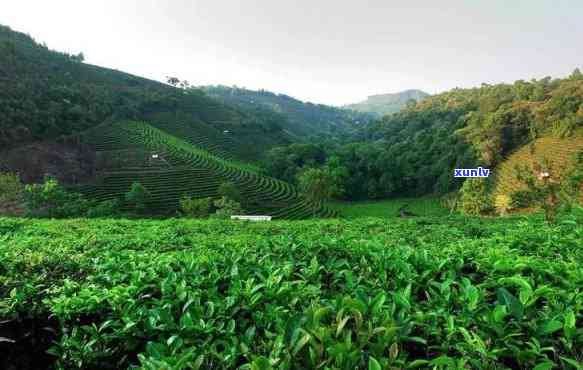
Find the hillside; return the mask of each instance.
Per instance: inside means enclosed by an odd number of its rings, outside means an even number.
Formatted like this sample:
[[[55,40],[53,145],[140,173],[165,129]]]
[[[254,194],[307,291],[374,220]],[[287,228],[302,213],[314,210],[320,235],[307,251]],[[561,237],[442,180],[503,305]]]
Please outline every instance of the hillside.
[[[564,179],[564,174],[573,168],[577,154],[583,155],[583,135],[578,135],[573,137],[563,138],[552,137],[552,136],[540,138],[521,148],[508,157],[509,158],[500,164],[495,174],[495,186],[492,197],[507,196],[513,199],[517,193],[526,188],[522,181],[517,178],[517,167],[521,167],[525,166],[530,170],[534,172],[537,165],[549,166],[549,168],[540,169],[550,172],[554,180],[559,180]]]
[[[374,114],[378,116],[382,116],[398,112],[405,107],[410,100],[420,101],[429,96],[429,94],[419,90],[411,89],[396,93],[382,94],[369,96],[367,99],[361,102],[344,106],[346,108],[361,112]]]
[[[280,118],[281,126],[288,131],[297,136],[311,136],[325,134],[344,134],[372,120],[373,116],[365,113],[359,113],[326,105],[304,102],[283,94],[277,94],[263,90],[256,91],[243,88],[222,86],[203,86],[202,88],[209,96],[214,97],[228,104],[256,111],[268,111]]]
[[[178,208],[178,201],[184,195],[196,197],[217,197],[219,185],[225,182],[233,182],[244,197],[244,209],[252,214],[271,215],[276,218],[299,219],[314,216],[331,216],[334,212],[322,207],[315,208],[302,199],[291,185],[261,174],[254,166],[233,159],[226,160],[201,148],[200,144],[177,125],[157,125],[159,129],[145,122],[131,121],[121,121],[110,124],[104,124],[83,133],[79,139],[81,143],[95,149],[97,168],[94,179],[90,184],[78,187],[79,191],[91,198],[99,201],[121,199],[136,180],[146,187],[152,196],[149,205],[151,213],[165,215],[175,215]],[[180,132],[182,137],[173,136],[167,132]]]
[[[170,114],[183,125],[196,128],[201,142],[215,143],[213,138],[222,136],[227,130],[232,137],[227,148],[217,145],[205,148],[215,153],[226,152],[243,159],[256,159],[269,147],[289,142],[289,135],[283,132],[271,115],[260,112],[252,112],[239,108],[226,105],[208,97],[196,89],[180,89],[154,81],[113,70],[83,63],[82,55],[74,56],[50,50],[26,35],[0,25],[0,148],[17,147],[27,143],[51,140],[80,132],[100,124],[107,120],[134,119],[155,122],[166,122]]]
[[[447,193],[460,187],[464,180],[452,178],[453,168],[470,168],[480,166],[495,170],[497,166],[518,149],[538,138],[545,137],[574,137],[581,136],[579,128],[583,127],[583,75],[577,68],[570,76],[559,79],[546,78],[538,80],[525,81],[519,80],[512,84],[483,85],[472,89],[456,89],[429,97],[416,104],[365,127],[354,138],[363,148],[358,152],[364,152],[368,158],[377,158],[364,172],[360,164],[348,177],[358,176],[364,190],[371,184],[384,196],[391,196],[407,194],[416,195],[431,193]]]

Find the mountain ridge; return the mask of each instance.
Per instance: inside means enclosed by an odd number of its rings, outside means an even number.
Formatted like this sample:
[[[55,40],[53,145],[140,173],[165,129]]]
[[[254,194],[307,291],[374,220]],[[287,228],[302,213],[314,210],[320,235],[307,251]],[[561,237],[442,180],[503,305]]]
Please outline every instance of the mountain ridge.
[[[407,105],[408,101],[412,99],[418,102],[431,95],[419,89],[408,89],[399,92],[393,93],[376,94],[370,95],[363,101],[356,103],[345,105],[342,107],[360,112],[371,113],[381,116],[398,112]]]

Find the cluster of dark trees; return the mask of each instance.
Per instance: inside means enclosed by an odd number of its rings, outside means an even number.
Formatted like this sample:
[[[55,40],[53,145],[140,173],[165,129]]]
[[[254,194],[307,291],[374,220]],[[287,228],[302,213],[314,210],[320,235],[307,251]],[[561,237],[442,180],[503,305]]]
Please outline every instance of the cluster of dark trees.
[[[344,189],[341,198],[352,200],[381,198],[395,196],[450,192],[459,188],[463,181],[452,177],[453,168],[467,168],[479,166],[493,168],[510,153],[539,136],[548,135],[566,136],[576,134],[583,125],[583,74],[577,69],[567,78],[518,81],[513,84],[484,85],[471,89],[457,89],[430,97],[397,113],[374,122],[342,140],[329,140],[311,144],[297,144],[271,149],[265,157],[264,166],[271,175],[284,180],[297,183],[298,175],[309,168],[325,168],[332,172],[336,185]]]

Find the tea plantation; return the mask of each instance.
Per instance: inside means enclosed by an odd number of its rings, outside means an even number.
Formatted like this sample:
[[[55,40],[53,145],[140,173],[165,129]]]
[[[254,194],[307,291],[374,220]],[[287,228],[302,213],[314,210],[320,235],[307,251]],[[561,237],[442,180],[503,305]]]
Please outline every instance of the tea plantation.
[[[556,226],[547,226],[539,216],[492,219],[452,217],[437,218],[332,220],[256,223],[209,220],[68,220],[64,221],[0,218],[0,369],[72,368],[97,369],[131,368],[162,369],[395,369],[414,368],[449,369],[582,369],[583,356],[583,227],[576,217],[561,220]]]
[[[82,134],[81,140],[95,149],[98,156],[104,160],[96,182],[78,189],[91,199],[102,200],[120,199],[130,188],[132,183],[137,181],[144,185],[153,196],[148,209],[153,214],[175,214],[181,197],[186,195],[198,198],[207,197],[216,197],[221,183],[229,181],[234,183],[246,200],[245,209],[252,214],[264,214],[283,219],[300,219],[313,216],[328,217],[335,215],[333,211],[322,205],[314,205],[302,198],[294,187],[287,183],[265,175],[254,165],[238,161],[216,149],[209,149],[209,144],[203,144],[199,142],[204,136],[198,131],[174,125],[157,124],[162,130],[145,122],[129,121],[121,121],[101,125]],[[173,133],[182,136],[172,136],[168,131]]]

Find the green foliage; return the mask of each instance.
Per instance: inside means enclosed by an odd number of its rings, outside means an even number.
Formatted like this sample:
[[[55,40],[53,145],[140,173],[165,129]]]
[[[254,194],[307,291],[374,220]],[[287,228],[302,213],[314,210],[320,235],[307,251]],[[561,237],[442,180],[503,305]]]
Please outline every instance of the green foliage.
[[[241,203],[243,199],[242,195],[237,187],[232,181],[228,181],[228,182],[221,183],[217,191],[219,196],[228,198],[236,202]]]
[[[21,182],[19,177],[17,174],[7,173],[0,173],[0,206],[7,203],[17,202],[21,200],[23,195],[24,190],[24,186]]]
[[[100,202],[91,202],[91,204],[88,208],[86,213],[86,217],[91,218],[97,218],[114,217],[119,215],[120,213],[121,202],[116,199],[111,200],[107,200]]]
[[[308,168],[299,175],[297,180],[300,190],[305,198],[314,205],[314,214],[316,211],[316,207],[321,205],[325,201],[336,195],[341,193],[341,187],[335,181],[335,179],[328,168]]]
[[[462,212],[467,215],[480,215],[492,210],[492,201],[489,196],[487,186],[486,179],[482,178],[467,178],[460,190],[460,203]]]
[[[26,185],[24,197],[27,210],[27,215],[31,217],[44,217],[55,218],[78,217],[86,215],[87,211],[89,210],[90,204],[81,194],[68,192],[61,186],[56,179],[48,177],[42,184],[36,184]]]
[[[241,215],[245,212],[241,206],[241,204],[223,195],[222,197],[214,201],[213,204],[216,210],[213,216],[216,218],[225,219],[229,218],[233,215]]]
[[[125,195],[125,200],[136,213],[140,214],[144,214],[148,211],[149,203],[151,198],[151,194],[141,183],[137,182],[133,182],[129,191]]]
[[[57,362],[45,367],[70,368],[278,369],[457,368],[487,369],[520,368],[578,368],[583,344],[583,326],[581,225],[572,219],[549,226],[540,217],[491,219],[454,218],[372,219],[259,223],[240,223],[176,219],[161,221],[98,220],[34,221],[0,218],[0,320],[3,324],[3,336],[13,338],[7,329],[25,318],[41,321],[54,316],[49,328],[30,332],[31,338],[49,347]],[[36,340],[54,330],[54,343]],[[10,349],[1,360],[12,360]]]
[[[204,198],[197,198],[184,196],[180,200],[180,213],[186,217],[201,218],[207,218],[211,213],[213,205],[212,198],[208,197]]]
[[[68,191],[58,183],[56,179],[47,177],[43,183],[26,185],[24,189],[24,201],[27,217],[44,218],[63,218],[80,217],[99,218],[116,216],[119,212],[120,202],[116,200],[110,200],[99,202],[87,200],[82,194]]]

